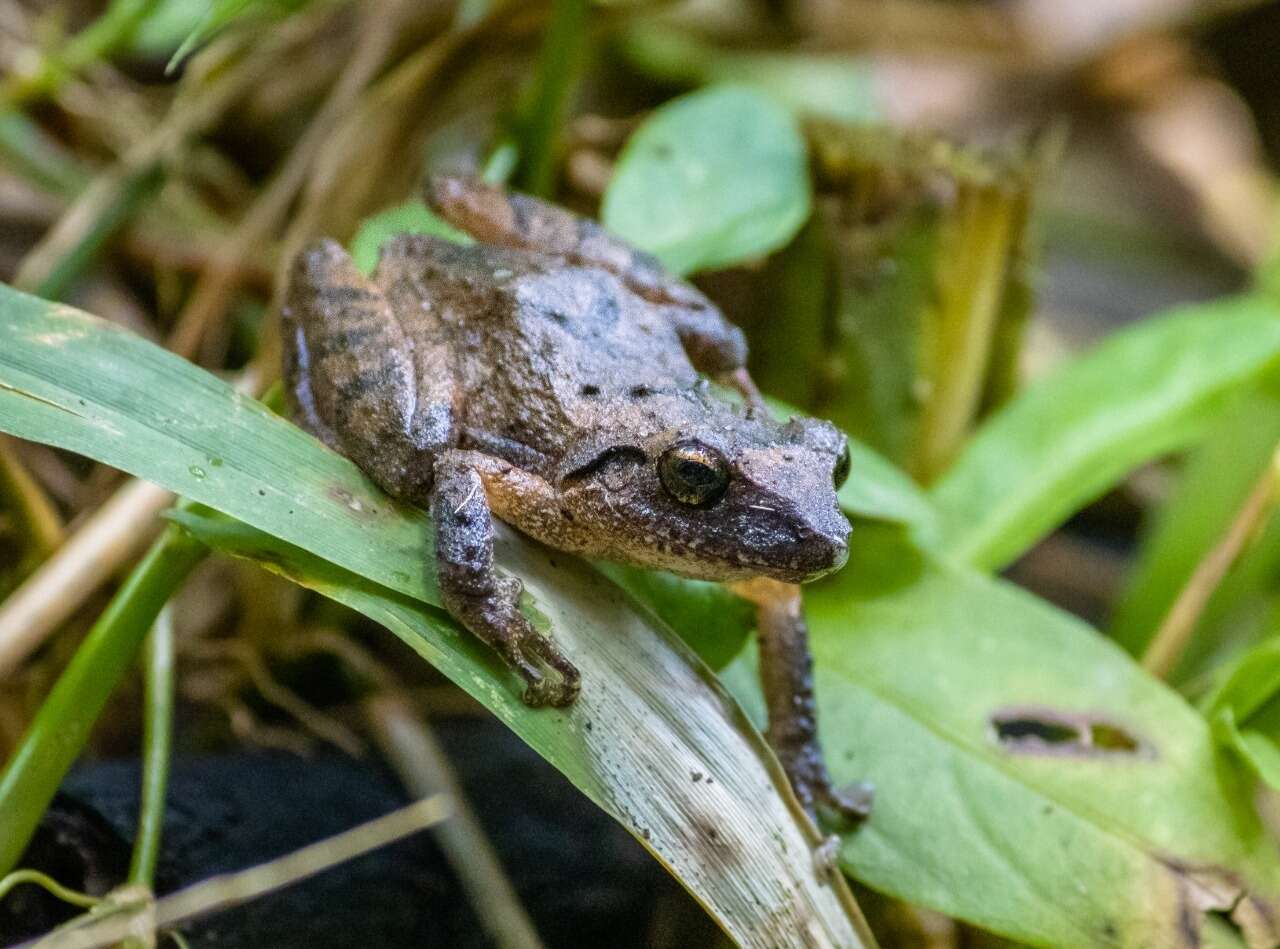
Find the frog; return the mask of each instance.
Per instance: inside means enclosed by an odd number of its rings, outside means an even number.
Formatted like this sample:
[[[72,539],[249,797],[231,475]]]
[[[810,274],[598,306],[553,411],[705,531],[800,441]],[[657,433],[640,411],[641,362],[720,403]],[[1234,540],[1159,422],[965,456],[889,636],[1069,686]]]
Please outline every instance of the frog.
[[[339,243],[325,238],[304,249],[292,263],[282,311],[287,399],[296,421],[351,461],[391,497],[428,510],[434,525],[435,571],[445,610],[495,651],[523,682],[523,701],[530,706],[569,707],[583,685],[576,665],[520,611],[521,582],[494,568],[494,518],[548,547],[582,556],[735,585],[759,605],[762,674],[770,720],[767,734],[805,811],[859,820],[868,812],[871,788],[835,789],[818,745],[811,663],[796,586],[838,570],[847,560],[851,529],[835,493],[850,472],[847,438],[829,422],[800,415],[781,421],[768,410],[746,369],[748,352],[744,335],[705,294],[592,219],[539,199],[458,175],[440,175],[424,184],[425,203],[471,243],[409,232],[384,242],[372,274],[364,275]]]

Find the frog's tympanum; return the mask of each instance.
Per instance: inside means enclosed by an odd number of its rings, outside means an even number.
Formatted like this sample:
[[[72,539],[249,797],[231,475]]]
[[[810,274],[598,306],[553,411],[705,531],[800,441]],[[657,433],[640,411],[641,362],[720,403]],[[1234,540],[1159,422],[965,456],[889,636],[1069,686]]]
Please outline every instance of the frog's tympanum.
[[[745,370],[745,338],[706,297],[591,221],[540,201],[454,177],[432,180],[426,197],[438,214],[479,241],[467,246],[428,236],[403,235],[385,244],[372,279],[363,277],[339,244],[326,240],[305,251],[294,264],[286,307],[286,370],[296,418],[327,444],[351,458],[390,495],[428,507],[435,522],[438,583],[445,606],[454,617],[496,650],[525,682],[527,704],[567,706],[579,693],[579,670],[518,609],[520,582],[493,569],[492,516],[557,549],[712,580],[754,582],[743,589],[761,604],[762,670],[771,716],[769,736],[809,812],[819,803],[847,814],[865,811],[866,795],[838,794],[817,751],[807,640],[793,585],[838,569],[846,560],[850,526],[838,507],[835,491],[849,470],[845,439],[831,424],[806,417],[777,423],[761,407]],[[745,394],[745,406],[719,396],[704,377],[718,378]]]

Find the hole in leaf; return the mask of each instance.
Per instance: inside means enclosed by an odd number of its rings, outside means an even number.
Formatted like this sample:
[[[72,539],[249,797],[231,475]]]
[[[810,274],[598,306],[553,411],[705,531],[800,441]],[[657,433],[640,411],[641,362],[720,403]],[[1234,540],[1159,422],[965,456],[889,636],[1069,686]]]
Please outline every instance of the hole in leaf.
[[[996,730],[997,737],[1002,743],[1036,741],[1052,744],[1080,742],[1080,733],[1075,727],[1058,723],[1044,721],[1031,718],[1016,718],[1005,720],[995,720],[993,724]]]
[[[993,737],[1002,748],[1013,753],[1086,757],[1151,755],[1150,746],[1117,723],[1082,714],[1039,708],[1016,708],[998,711],[991,718]]]
[[[1130,735],[1122,729],[1105,723],[1093,723],[1090,727],[1090,731],[1093,747],[1102,750],[1133,753],[1141,750],[1138,742]]]

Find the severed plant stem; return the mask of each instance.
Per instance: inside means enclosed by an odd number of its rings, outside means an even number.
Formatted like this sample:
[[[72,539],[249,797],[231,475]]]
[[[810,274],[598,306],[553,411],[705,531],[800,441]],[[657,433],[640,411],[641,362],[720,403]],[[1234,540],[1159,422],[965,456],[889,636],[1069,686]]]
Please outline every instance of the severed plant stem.
[[[127,883],[152,889],[159,852],[169,771],[174,705],[174,637],[172,607],[167,604],[158,615],[145,643],[142,788],[138,824]]]
[[[1141,665],[1156,677],[1165,678],[1175,669],[1209,600],[1232,565],[1250,541],[1264,525],[1274,509],[1280,492],[1280,448],[1278,444],[1266,466],[1223,535],[1198,564],[1166,615],[1141,658]]]
[[[58,786],[84,746],[106,702],[132,664],[146,634],[162,608],[207,551],[207,547],[176,526],[168,526],[139,563],[88,634],[37,713],[35,718],[0,777],[0,874],[10,871],[20,858]]]

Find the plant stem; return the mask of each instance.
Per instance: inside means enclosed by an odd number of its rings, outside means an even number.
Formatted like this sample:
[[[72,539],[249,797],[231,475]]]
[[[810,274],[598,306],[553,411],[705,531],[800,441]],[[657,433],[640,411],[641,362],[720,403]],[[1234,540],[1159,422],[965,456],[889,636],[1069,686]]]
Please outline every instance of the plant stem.
[[[47,697],[0,778],[0,873],[8,873],[20,859],[46,808],[71,765],[82,750],[106,702],[132,664],[143,639],[163,606],[207,551],[204,545],[177,527],[169,525],[138,564],[89,633]]]
[[[7,498],[20,519],[25,537],[29,540],[36,561],[44,559],[60,546],[65,536],[62,518],[41,485],[27,470],[14,454],[15,441],[8,436],[0,435],[0,495]]]
[[[30,869],[21,869],[14,872],[0,879],[0,903],[4,900],[13,889],[20,885],[27,884],[39,886],[55,897],[71,905],[85,909],[89,909],[99,904],[102,899],[66,887],[44,873]]]
[[[500,949],[540,949],[543,945],[492,845],[471,808],[444,751],[426,723],[420,720],[404,700],[385,692],[364,702],[365,714],[377,744],[408,790],[420,799],[442,794],[453,803],[453,819],[437,826],[436,839],[471,900],[479,918]]]
[[[146,481],[132,481],[121,488],[70,535],[58,550],[0,604],[0,678],[15,669],[111,575],[142,549],[144,543],[153,536],[156,515],[174,501],[172,493]]]
[[[127,883],[151,888],[160,847],[170,760],[174,698],[174,638],[171,606],[166,605],[158,615],[145,644],[144,669],[143,772],[139,818]]]
[[[1175,669],[1209,600],[1227,572],[1251,539],[1255,537],[1274,509],[1280,484],[1280,445],[1278,445],[1266,466],[1223,535],[1198,564],[1166,615],[1142,656],[1141,665],[1156,677],[1165,678]]]
[[[980,403],[992,350],[992,337],[996,327],[1019,212],[1017,198],[999,185],[961,184],[956,209],[939,238],[938,287],[939,305],[933,330],[934,342],[928,370],[929,391],[922,415],[914,468],[918,478],[927,483],[946,467],[967,434]]]
[[[555,0],[544,38],[533,94],[522,124],[521,166],[519,180],[524,190],[541,197],[549,197],[554,191],[561,139],[570,94],[583,61],[586,47],[586,27],[589,7],[588,0]]]

